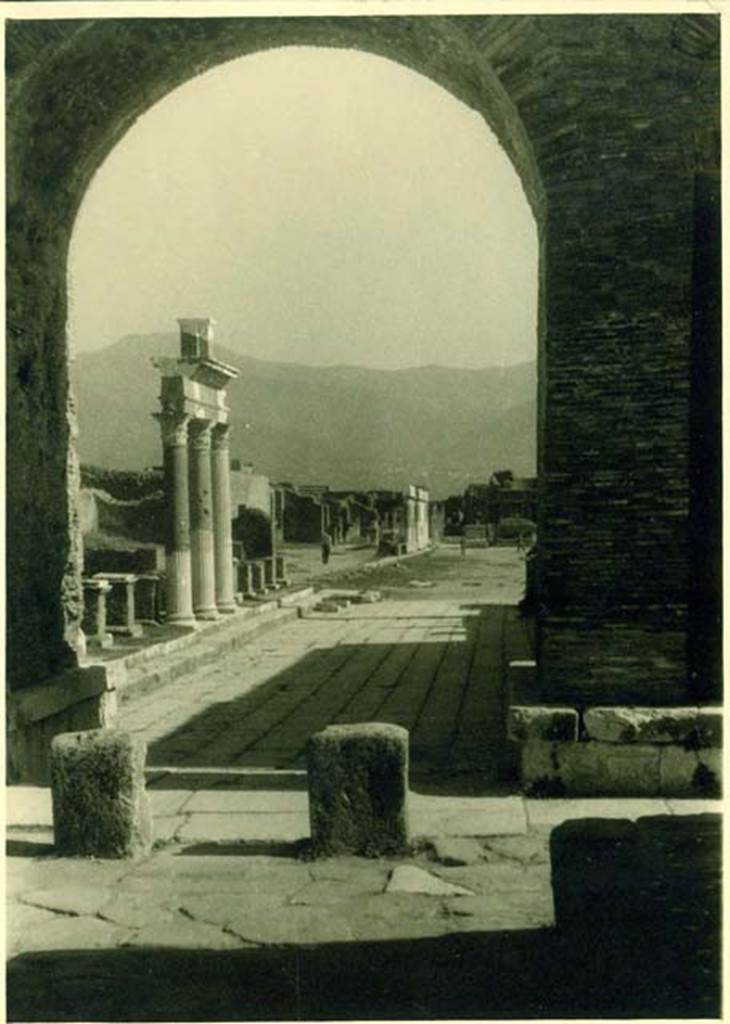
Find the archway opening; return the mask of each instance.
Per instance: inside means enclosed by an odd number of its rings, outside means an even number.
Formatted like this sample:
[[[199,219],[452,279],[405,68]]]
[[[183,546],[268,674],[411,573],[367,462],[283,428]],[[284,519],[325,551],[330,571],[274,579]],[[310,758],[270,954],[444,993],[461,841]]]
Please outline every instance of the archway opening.
[[[216,318],[215,357],[242,371],[229,387],[234,508],[242,520],[239,557],[255,559],[268,515],[271,542],[309,573],[319,561],[321,529],[331,532],[337,554],[399,541],[400,524],[386,498],[380,514],[377,495],[405,495],[413,486],[448,514],[448,499],[459,499],[454,538],[471,526],[473,539],[493,540],[489,507],[497,486],[503,517],[529,520],[535,496],[510,485],[536,476],[538,230],[517,173],[483,118],[430,80],[387,59],[356,51],[288,46],[234,60],[184,84],[151,109],[116,146],[88,188],[71,238],[69,335],[80,426],[86,570],[112,567],[117,551],[161,542],[160,434],[151,414],[158,408],[159,375],[150,358],[178,355],[177,317],[202,315]],[[444,657],[465,664],[461,643],[482,644],[481,627],[463,621],[443,643]],[[289,521],[289,537],[283,506],[300,509]],[[310,508],[321,518],[302,526]]]

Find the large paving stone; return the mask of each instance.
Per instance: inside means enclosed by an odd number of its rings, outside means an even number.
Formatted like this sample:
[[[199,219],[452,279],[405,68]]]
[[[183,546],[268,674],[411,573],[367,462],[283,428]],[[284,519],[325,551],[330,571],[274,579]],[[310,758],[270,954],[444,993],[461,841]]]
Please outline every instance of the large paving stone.
[[[179,842],[256,842],[273,841],[295,843],[308,837],[310,825],[308,813],[296,812],[294,813],[232,813],[228,814],[198,813],[187,815],[185,823],[181,826],[176,835]]]
[[[529,894],[539,893],[550,889],[550,869],[548,863],[529,865],[525,865],[515,862],[504,861],[499,863],[474,865],[466,867],[450,868],[433,865],[433,872],[446,882],[467,888],[477,895],[503,894],[512,893],[529,898]]]
[[[100,907],[97,913],[102,919],[127,928],[136,929],[154,925],[169,923],[178,918],[177,911],[165,906],[153,899],[147,894],[143,895],[131,893],[124,890],[108,899]]]
[[[471,864],[483,859],[484,849],[481,843],[475,839],[443,838],[436,837],[430,844],[433,859],[447,866],[455,866]]]
[[[521,834],[527,830],[527,824],[522,797],[451,797],[429,796],[411,793],[409,800],[409,815],[412,835],[431,839],[441,837],[482,837]]]
[[[90,887],[77,884],[57,889],[39,889],[24,893],[20,900],[24,903],[42,908],[52,912],[72,916],[97,915],[101,907],[111,899],[113,891],[109,888]]]
[[[247,942],[268,945],[302,944],[307,945],[351,941],[353,937],[348,904],[301,906],[281,906],[270,908],[266,913],[252,914],[243,906],[229,918],[229,928]]]
[[[290,904],[294,906],[298,905],[321,906],[339,904],[354,897],[370,893],[374,894],[382,891],[383,885],[381,879],[376,879],[363,877],[362,879],[345,881],[325,879],[315,880],[294,894],[290,899]]]
[[[494,837],[486,840],[482,848],[482,859],[491,863],[507,860],[525,864],[544,864],[549,862],[549,837],[546,830],[532,832],[522,836],[516,836]]]
[[[49,910],[37,906],[20,903],[11,903],[6,910],[6,956],[8,957],[25,948],[28,937],[32,935],[36,928],[40,928],[58,919],[58,915]]]
[[[351,856],[316,860],[310,864],[309,871],[312,879],[317,880],[338,881],[352,884],[360,887],[365,891],[382,891],[391,868],[389,862],[381,859],[367,859]]]
[[[444,903],[454,903],[459,901],[412,893],[393,893],[361,897],[351,901],[347,908],[348,921],[354,938],[358,941],[399,941],[442,936],[449,931],[448,919],[444,911]]]
[[[215,926],[203,922],[191,921],[179,915],[174,921],[169,922],[165,921],[148,925],[131,934],[120,944],[126,946],[134,946],[181,949],[216,950],[224,950],[239,949],[244,945],[238,937],[225,932]]]
[[[234,790],[210,789],[193,793],[185,805],[185,813],[245,814],[255,813],[308,815],[308,796],[306,791],[281,789],[257,789]]]
[[[222,851],[216,855],[212,846],[206,844],[200,852],[193,852],[196,847],[159,851],[147,862],[135,869],[124,881],[124,890],[132,892],[164,892],[177,894],[274,892],[284,898],[305,886],[312,879],[307,864],[281,857],[253,856]]]
[[[312,847],[318,855],[349,854],[379,855],[403,850],[408,844],[407,802],[408,788],[408,731],[396,725],[376,723],[331,726],[311,738],[307,753]]]
[[[194,894],[180,894],[170,901],[182,914],[193,920],[210,924],[225,930],[231,930],[241,937],[242,933],[251,922],[267,919],[276,910],[286,904],[291,897],[270,889],[266,891],[258,890],[231,893],[209,892]]]
[[[22,952],[103,949],[114,949],[130,936],[129,930],[91,916],[75,917],[64,915],[42,923],[37,920],[31,929],[22,937]]]
[[[140,856],[149,852],[152,838],[150,806],[146,793],[144,774],[147,744],[124,733],[108,729],[57,735],[51,744],[51,782],[55,839],[58,852],[65,855],[122,858]]]
[[[50,826],[53,822],[52,802],[50,789],[46,787],[24,786],[16,785],[6,788],[6,827],[17,826]]]

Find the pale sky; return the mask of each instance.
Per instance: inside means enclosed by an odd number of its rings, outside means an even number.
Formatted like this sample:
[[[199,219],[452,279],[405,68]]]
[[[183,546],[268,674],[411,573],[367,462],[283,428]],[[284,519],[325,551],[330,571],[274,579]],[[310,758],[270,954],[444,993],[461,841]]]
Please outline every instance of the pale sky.
[[[436,84],[394,62],[356,51],[305,47],[274,50],[235,60],[186,83],[154,106],[128,132],[97,173],[85,197],[72,237],[69,335],[73,352],[100,349],[126,335],[176,330],[179,316],[214,316],[217,341],[258,358],[314,364],[344,363],[391,369],[430,364],[470,367],[506,365],[536,358],[537,234],[535,222],[513,166],[482,118]]]

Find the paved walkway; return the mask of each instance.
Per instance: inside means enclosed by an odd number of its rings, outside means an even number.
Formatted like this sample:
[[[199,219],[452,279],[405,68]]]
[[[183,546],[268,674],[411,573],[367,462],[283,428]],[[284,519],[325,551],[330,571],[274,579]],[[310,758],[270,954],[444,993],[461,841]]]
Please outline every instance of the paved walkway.
[[[337,615],[323,613],[296,620],[151,694],[133,700],[122,708],[119,726],[147,739],[150,767],[238,767],[288,769],[304,767],[304,749],[310,736],[328,724],[367,721],[393,722],[409,729],[414,775],[451,775],[460,772],[480,773],[486,783],[497,783],[507,770],[504,736],[504,675],[507,659],[529,655],[527,631],[513,610],[502,606],[460,605],[452,601],[387,601],[374,605],[355,606]]]

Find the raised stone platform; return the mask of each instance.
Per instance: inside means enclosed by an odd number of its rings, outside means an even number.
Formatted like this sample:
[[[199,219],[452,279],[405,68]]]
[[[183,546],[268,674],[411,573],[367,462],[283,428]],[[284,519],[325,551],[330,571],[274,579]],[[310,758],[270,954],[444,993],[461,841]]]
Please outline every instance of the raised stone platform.
[[[508,736],[520,746],[522,784],[528,794],[560,796],[595,795],[710,797],[719,795],[722,788],[722,711],[712,707],[598,707],[579,712],[573,708],[527,705],[509,707]]]

